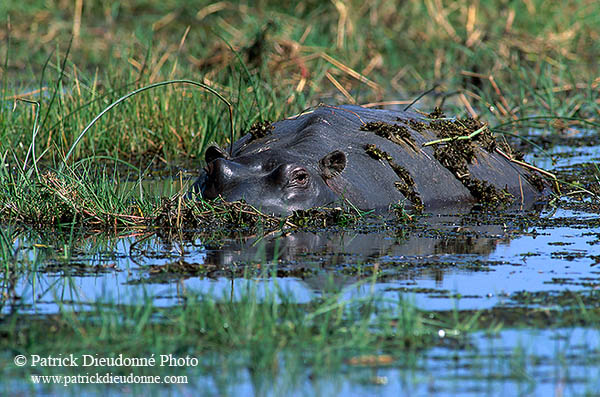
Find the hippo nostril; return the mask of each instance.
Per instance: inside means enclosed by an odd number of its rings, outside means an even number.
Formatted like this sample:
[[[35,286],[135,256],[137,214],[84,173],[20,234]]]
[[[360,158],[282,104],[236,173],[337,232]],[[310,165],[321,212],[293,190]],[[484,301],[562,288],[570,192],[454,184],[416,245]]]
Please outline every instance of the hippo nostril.
[[[235,180],[235,174],[233,170],[236,166],[236,163],[223,158],[217,158],[207,163],[205,169],[206,177],[202,192],[203,197],[209,199],[214,199],[231,188],[232,181]]]
[[[220,158],[229,159],[229,156],[226,151],[217,146],[213,145],[208,148],[205,153],[205,161],[208,163],[206,164],[210,163],[215,160]]]
[[[204,169],[207,175],[207,176],[211,176],[213,172],[214,168],[213,162],[211,162],[207,164]]]

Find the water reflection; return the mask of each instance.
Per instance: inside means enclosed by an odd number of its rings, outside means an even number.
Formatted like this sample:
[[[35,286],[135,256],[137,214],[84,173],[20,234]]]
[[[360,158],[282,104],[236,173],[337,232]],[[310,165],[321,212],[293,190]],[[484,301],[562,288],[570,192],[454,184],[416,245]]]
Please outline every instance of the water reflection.
[[[517,221],[521,218],[514,213],[506,220],[480,222],[472,215],[438,215],[420,218],[416,224],[402,227],[381,221],[362,226],[356,230],[280,232],[263,235],[217,238],[210,234],[188,234],[183,237],[139,233],[112,238],[102,234],[84,235],[71,240],[70,234],[51,234],[7,232],[11,236],[14,266],[4,271],[1,283],[4,314],[15,309],[44,313],[58,311],[58,303],[69,306],[94,305],[100,302],[134,303],[151,296],[156,305],[166,306],[180,303],[182,294],[187,291],[234,297],[249,282],[256,279],[267,288],[275,282],[299,301],[307,301],[319,294],[348,288],[360,280],[371,280],[374,271],[378,277],[374,285],[347,290],[349,294],[371,293],[375,289],[384,293],[417,292],[417,303],[431,309],[453,308],[457,294],[462,295],[461,306],[490,307],[502,301],[502,294],[529,288],[546,289],[547,276],[538,274],[539,260],[545,265],[562,257],[554,255],[550,242],[580,235],[580,231],[568,227],[540,230],[532,238],[529,227]],[[516,272],[525,273],[528,284],[509,277]],[[523,256],[534,245],[537,256]],[[578,247],[595,236],[578,238]],[[585,256],[572,262],[573,267],[579,262],[587,263]],[[593,252],[596,247],[588,244],[586,249]]]

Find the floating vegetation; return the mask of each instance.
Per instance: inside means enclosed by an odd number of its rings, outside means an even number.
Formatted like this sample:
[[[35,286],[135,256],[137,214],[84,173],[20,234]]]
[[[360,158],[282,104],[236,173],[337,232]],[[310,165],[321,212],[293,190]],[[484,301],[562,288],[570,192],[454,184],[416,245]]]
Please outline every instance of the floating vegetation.
[[[135,189],[121,189],[122,183],[113,181],[114,175],[97,175],[84,173],[75,175],[53,172],[43,173],[39,180],[23,178],[14,180],[9,191],[0,194],[0,215],[20,224],[42,227],[50,227],[62,224],[77,224],[95,229],[105,229],[110,230],[137,227],[156,227],[169,229],[226,230],[243,230],[247,231],[270,230],[308,226],[342,226],[354,223],[367,214],[349,206],[330,208],[317,208],[306,211],[303,216],[296,214],[286,218],[269,215],[243,202],[227,202],[219,199],[207,201],[197,197],[187,198],[187,189],[184,184],[180,192],[168,197],[159,198],[140,196]]]
[[[598,1],[542,2],[433,2],[417,8],[413,2],[262,2],[220,2],[204,6],[178,0],[170,2],[149,1],[77,2],[67,8],[59,1],[1,2],[0,144],[0,215],[7,224],[0,231],[0,341],[3,364],[0,394],[31,393],[87,395],[107,393],[100,385],[33,385],[31,374],[81,376],[81,367],[17,367],[11,363],[16,355],[126,357],[197,355],[198,367],[104,368],[101,372],[191,376],[189,385],[123,385],[111,389],[112,394],[204,394],[327,395],[342,388],[358,395],[463,395],[481,393],[590,395],[597,393],[599,352],[600,174],[597,167],[599,83]],[[131,90],[154,82],[194,75],[232,100],[237,125],[298,113],[326,97],[334,102],[375,102],[402,92],[411,98],[427,85],[439,80],[423,107],[446,102],[451,115],[465,111],[489,120],[493,131],[528,139],[541,148],[567,147],[553,171],[570,186],[543,212],[504,212],[478,207],[457,220],[408,215],[401,205],[394,208],[399,218],[369,229],[359,224],[335,240],[320,228],[354,222],[356,211],[295,213],[291,218],[268,217],[246,204],[184,200],[184,185],[158,193],[135,181],[156,182],[150,175],[174,176],[173,168],[197,169],[208,144],[232,144],[232,126],[216,96],[192,92],[187,84],[146,91],[104,117],[93,133],[85,134],[62,173],[55,170],[88,122],[107,105]],[[446,117],[439,108],[424,117],[396,124],[417,131],[427,130],[440,148],[468,143],[492,152],[495,143],[481,141],[488,129]],[[120,180],[114,174],[80,173],[83,162],[102,169],[105,158],[129,161],[140,169]],[[257,261],[237,262],[236,247],[256,251],[272,236],[274,255],[260,254]],[[584,144],[591,150],[568,166],[559,162]],[[265,125],[249,132],[248,139],[270,139]],[[244,233],[254,236],[249,244],[223,248]],[[409,178],[396,166],[400,190],[411,186]],[[574,242],[551,254],[547,241]],[[499,141],[496,145],[513,159],[523,160]],[[436,125],[457,133],[435,137]],[[322,280],[331,277],[334,294],[323,288]],[[543,183],[534,173],[529,181],[541,191]],[[373,32],[402,31],[403,39]],[[31,233],[25,239],[16,237],[15,228]],[[359,279],[358,288],[336,292]],[[372,149],[372,155],[386,162],[385,154]],[[491,263],[490,255],[512,263]],[[206,258],[222,255],[218,266]],[[291,251],[286,267],[278,261]],[[200,230],[198,236],[187,235],[188,228]],[[297,231],[303,227],[314,228],[320,233]],[[145,243],[151,253],[137,254]],[[73,52],[64,52],[72,36]]]
[[[319,207],[306,210],[295,210],[290,216],[286,218],[286,221],[294,225],[294,226],[303,228],[320,229],[333,226],[345,226],[355,224],[368,213],[359,211],[349,206],[344,206],[347,208],[337,207]]]

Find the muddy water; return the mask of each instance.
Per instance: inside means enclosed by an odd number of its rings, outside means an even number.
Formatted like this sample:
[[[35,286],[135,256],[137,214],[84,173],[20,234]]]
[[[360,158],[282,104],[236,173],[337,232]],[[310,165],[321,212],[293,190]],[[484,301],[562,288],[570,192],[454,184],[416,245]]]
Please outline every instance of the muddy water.
[[[356,229],[312,232],[275,233],[264,236],[237,236],[224,239],[205,234],[188,233],[181,239],[140,234],[110,238],[100,235],[86,235],[71,245],[33,233],[18,235],[13,246],[21,261],[35,269],[14,280],[4,281],[4,289],[13,291],[21,299],[3,307],[3,312],[55,313],[59,310],[57,302],[83,309],[98,302],[135,303],[145,296],[152,296],[156,305],[178,305],[185,290],[235,298],[247,283],[258,283],[267,289],[275,282],[299,302],[306,302],[322,294],[339,291],[348,296],[362,296],[375,293],[387,297],[408,296],[419,307],[429,310],[543,308],[564,308],[560,297],[568,290],[588,294],[600,286],[600,220],[592,202],[563,200],[559,205],[497,213],[468,212],[425,215],[412,224],[403,227],[384,221],[374,221]],[[492,337],[484,334],[475,335],[467,349],[434,348],[416,357],[410,368],[350,368],[323,378],[299,376],[306,381],[277,379],[272,386],[276,393],[360,395],[377,393],[455,395],[578,394],[593,393],[600,389],[600,333],[597,329],[573,328],[552,330],[509,327]],[[527,159],[560,173],[571,173],[600,159],[600,147],[555,147],[550,150],[559,159],[555,164],[531,154]],[[249,377],[236,372],[235,381],[223,388],[210,375],[200,379],[203,388],[217,394],[238,394],[258,391]],[[375,283],[364,281],[372,279],[373,272],[378,273]]]

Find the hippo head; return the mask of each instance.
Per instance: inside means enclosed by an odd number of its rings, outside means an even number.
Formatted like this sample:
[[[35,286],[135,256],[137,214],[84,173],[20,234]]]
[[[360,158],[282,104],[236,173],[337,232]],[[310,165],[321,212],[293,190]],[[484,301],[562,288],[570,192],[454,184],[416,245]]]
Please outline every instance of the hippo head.
[[[212,199],[221,197],[227,201],[243,200],[266,213],[280,215],[288,214],[295,210],[303,209],[330,204],[340,198],[328,184],[329,180],[340,174],[346,166],[346,156],[341,150],[334,150],[321,157],[300,156],[293,150],[273,147],[273,145],[265,144],[239,151],[230,157],[226,151],[216,146],[210,146],[205,153],[206,167],[197,185],[204,199]]]

